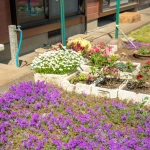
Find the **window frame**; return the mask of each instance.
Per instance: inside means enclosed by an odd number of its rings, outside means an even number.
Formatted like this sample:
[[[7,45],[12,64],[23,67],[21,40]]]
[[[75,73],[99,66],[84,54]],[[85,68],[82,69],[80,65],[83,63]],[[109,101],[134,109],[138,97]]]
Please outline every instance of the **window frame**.
[[[26,21],[21,22],[19,21],[18,12],[17,13],[18,9],[17,0],[10,0],[10,4],[11,12],[12,23],[17,25],[21,25],[22,29],[27,29],[35,27],[44,25],[52,23],[60,22],[60,17],[58,16],[54,16],[56,17],[49,18],[49,10],[48,12],[48,16],[47,18],[45,14],[42,14],[46,17],[44,18],[40,18],[40,16],[33,16],[35,17],[34,21],[30,22],[26,22]],[[66,15],[66,20],[76,17],[80,17],[84,15],[80,12],[79,6],[78,8],[79,12],[77,13],[72,13],[68,15]],[[81,0],[78,0],[78,6],[80,1]],[[49,8],[49,4],[48,2],[48,6]],[[39,18],[40,20],[37,19]],[[32,17],[31,19],[33,19]]]

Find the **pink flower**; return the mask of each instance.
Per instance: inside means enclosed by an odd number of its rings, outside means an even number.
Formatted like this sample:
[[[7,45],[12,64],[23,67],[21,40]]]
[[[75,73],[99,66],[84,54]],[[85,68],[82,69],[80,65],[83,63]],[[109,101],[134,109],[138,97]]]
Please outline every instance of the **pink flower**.
[[[145,63],[148,65],[150,65],[150,61],[149,61]]]
[[[105,53],[103,53],[107,56],[111,55],[110,54],[110,50],[107,46],[105,49]]]

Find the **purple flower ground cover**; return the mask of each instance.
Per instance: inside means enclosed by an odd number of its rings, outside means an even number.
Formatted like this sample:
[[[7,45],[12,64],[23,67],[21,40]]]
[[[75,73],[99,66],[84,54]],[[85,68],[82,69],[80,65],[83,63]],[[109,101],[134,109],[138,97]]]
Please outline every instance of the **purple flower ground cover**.
[[[10,87],[10,91],[5,94],[0,96],[0,150],[19,150],[17,149],[24,150],[150,150],[150,109],[140,109],[137,104],[121,102],[117,100],[112,100],[96,98],[85,95],[78,95],[74,93],[67,93],[50,85],[47,85],[43,82],[32,83],[31,81]]]
[[[149,48],[150,47],[150,43],[142,43],[137,41],[133,41],[133,43],[136,47],[136,50],[138,50],[142,47],[146,47]],[[135,48],[132,44],[128,42],[129,43],[124,43],[124,46],[128,48],[129,49],[130,49],[134,50]]]

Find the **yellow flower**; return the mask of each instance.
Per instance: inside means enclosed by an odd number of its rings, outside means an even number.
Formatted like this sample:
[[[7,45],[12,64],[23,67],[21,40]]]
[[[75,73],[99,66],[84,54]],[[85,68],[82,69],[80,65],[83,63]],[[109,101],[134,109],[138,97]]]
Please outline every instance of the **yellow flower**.
[[[77,52],[80,54],[82,54],[82,52],[80,51]]]
[[[75,38],[77,39],[70,40],[68,41],[67,46],[68,47],[69,47],[73,44],[75,47],[78,42],[81,46],[82,47],[85,49],[83,50],[90,51],[92,46],[90,42],[91,41],[88,41],[84,39],[80,38]]]

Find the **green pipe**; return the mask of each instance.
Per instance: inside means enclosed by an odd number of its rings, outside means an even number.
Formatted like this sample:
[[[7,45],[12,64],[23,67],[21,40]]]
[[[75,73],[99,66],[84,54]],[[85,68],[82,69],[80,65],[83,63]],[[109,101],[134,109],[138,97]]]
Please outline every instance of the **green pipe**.
[[[119,20],[120,8],[120,0],[116,0],[116,25],[117,27],[118,26],[117,28],[116,26],[116,29],[115,34],[115,38],[118,38],[119,32],[118,28],[119,26]]]
[[[28,0],[28,6],[27,4],[28,10],[28,15],[32,14],[31,13],[31,7],[30,0]]]
[[[61,32],[62,42],[63,46],[66,46],[66,31],[65,18],[65,11],[64,0],[59,0],[60,2],[60,9],[61,15],[60,13],[61,17]]]

